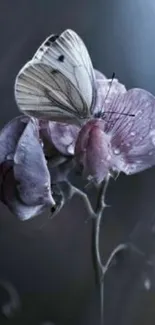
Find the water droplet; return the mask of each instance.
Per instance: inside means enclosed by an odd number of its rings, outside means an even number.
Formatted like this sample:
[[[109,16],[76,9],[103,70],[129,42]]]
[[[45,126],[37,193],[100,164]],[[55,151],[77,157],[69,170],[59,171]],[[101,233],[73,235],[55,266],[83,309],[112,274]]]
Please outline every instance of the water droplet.
[[[111,159],[111,155],[109,154],[106,158],[107,161],[110,161]]]
[[[48,190],[49,192],[50,188],[49,184],[45,184],[45,185],[44,187],[47,192]]]
[[[136,133],[132,131],[130,134],[131,136],[135,136],[136,134]]]
[[[11,153],[6,156],[6,160],[13,160],[14,156],[13,153]]]
[[[147,291],[151,289],[151,282],[149,278],[146,278],[144,281],[144,287]]]
[[[114,150],[114,154],[119,155],[120,153],[120,149],[119,148],[115,148]]]
[[[151,150],[148,154],[150,155],[148,156],[152,156],[153,154],[153,152]]]
[[[69,154],[73,155],[74,153],[74,148],[73,144],[72,144],[68,146],[67,150]]]
[[[142,110],[138,110],[136,113],[136,116],[142,114]]]
[[[155,146],[155,130],[152,130],[150,133],[151,140],[153,145]]]
[[[155,135],[153,138],[152,136],[152,142],[154,146],[155,144]]]
[[[127,143],[126,146],[129,147],[132,145],[129,143]]]
[[[44,145],[44,144],[42,140],[40,138],[40,144],[43,149]]]
[[[87,180],[90,181],[93,179],[93,176],[89,175],[88,174]]]

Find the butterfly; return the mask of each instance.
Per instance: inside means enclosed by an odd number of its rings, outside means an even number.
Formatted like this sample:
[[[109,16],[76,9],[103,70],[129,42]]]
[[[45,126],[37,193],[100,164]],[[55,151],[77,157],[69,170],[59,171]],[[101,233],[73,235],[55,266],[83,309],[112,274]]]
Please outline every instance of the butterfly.
[[[95,74],[89,54],[85,45],[80,37],[73,30],[65,30],[60,36],[56,35],[52,35],[47,38],[39,48],[32,58],[19,72],[16,78],[15,85],[15,99],[20,110],[26,114],[51,120],[60,122],[69,123],[73,122],[78,124],[90,118],[96,96],[96,83]]]

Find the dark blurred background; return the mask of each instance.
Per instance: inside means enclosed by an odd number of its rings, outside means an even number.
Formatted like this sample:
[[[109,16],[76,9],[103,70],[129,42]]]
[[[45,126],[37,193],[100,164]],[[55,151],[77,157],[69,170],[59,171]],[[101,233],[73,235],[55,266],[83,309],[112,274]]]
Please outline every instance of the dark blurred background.
[[[13,89],[15,76],[23,64],[30,59],[34,52],[43,40],[51,33],[58,33],[67,28],[75,30],[84,40],[88,48],[95,67],[110,77],[114,71],[121,82],[125,83],[127,87],[141,87],[155,93],[155,2],[151,0],[22,0],[0,0],[0,99],[1,103],[0,122],[1,127],[12,118],[19,114],[14,100]],[[21,311],[10,320],[0,313],[0,325],[11,324],[41,324],[47,320],[62,325],[99,325],[99,292],[95,285],[91,248],[92,222],[84,223],[88,216],[87,210],[81,198],[76,196],[63,209],[59,215],[41,229],[41,225],[47,220],[47,214],[26,222],[21,222],[9,213],[7,208],[1,204],[0,221],[0,278],[11,282],[17,290],[20,296],[22,306]],[[155,325],[155,169],[153,168],[140,174],[128,177],[121,175],[116,182],[112,181],[109,187],[107,195],[107,203],[112,206],[105,211],[101,234],[101,248],[104,260],[118,242],[131,242],[134,248],[119,256],[116,263],[108,272],[105,279],[105,325]],[[6,291],[0,288],[0,307],[8,298]],[[95,193],[91,191],[92,199]]]

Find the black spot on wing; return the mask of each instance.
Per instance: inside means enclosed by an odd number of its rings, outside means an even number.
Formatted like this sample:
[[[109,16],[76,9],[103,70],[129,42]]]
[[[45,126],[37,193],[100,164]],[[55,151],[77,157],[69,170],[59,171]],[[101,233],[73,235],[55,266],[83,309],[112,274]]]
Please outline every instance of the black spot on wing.
[[[59,38],[59,35],[55,35],[57,34],[53,35],[49,38],[49,41],[53,43],[53,42],[57,41],[55,40]]]
[[[50,71],[52,72],[50,73],[54,74],[58,73],[58,70],[54,69]]]
[[[65,59],[64,55],[60,55],[58,58],[58,61],[63,62],[64,62],[64,57]]]
[[[44,45],[46,46],[50,46],[50,44],[51,44],[49,40],[47,41],[46,41]]]

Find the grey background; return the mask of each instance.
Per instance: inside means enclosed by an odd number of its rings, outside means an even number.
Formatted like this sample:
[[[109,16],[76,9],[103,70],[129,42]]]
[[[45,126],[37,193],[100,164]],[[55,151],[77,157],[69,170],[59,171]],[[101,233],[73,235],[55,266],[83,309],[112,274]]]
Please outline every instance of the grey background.
[[[18,115],[18,111],[14,101],[13,92],[14,79],[21,66],[29,59],[45,37],[52,33],[58,33],[67,28],[72,28],[83,38],[89,50],[94,66],[110,77],[114,70],[119,79],[129,87],[142,87],[155,94],[155,3],[151,0],[65,0],[13,0],[1,0],[0,7],[0,121],[1,127],[12,118]],[[92,222],[85,223],[87,212],[83,202],[80,198],[74,197],[72,201],[66,205],[57,218],[50,222],[40,230],[41,225],[45,222],[47,216],[40,216],[23,224],[10,214],[5,206],[1,204],[0,221],[0,277],[11,281],[17,289],[21,297],[22,305],[22,311],[9,321],[4,316],[0,315],[0,324],[41,324],[41,321],[50,320],[58,324],[87,325],[94,325],[99,324],[99,307],[98,290],[95,286],[91,254],[91,246]],[[105,325],[128,324],[151,325],[155,323],[155,274],[154,270],[155,234],[154,224],[155,220],[155,168],[137,175],[128,177],[121,175],[116,182],[112,181],[108,190],[107,201],[112,207],[105,211],[102,229],[101,249],[104,259],[116,244],[123,241],[131,241],[143,254],[130,251],[120,256],[116,264],[108,273],[105,280]],[[0,304],[7,299],[6,293],[1,288],[0,293]],[[151,282],[151,288],[148,292],[144,286],[144,282],[148,277]]]

